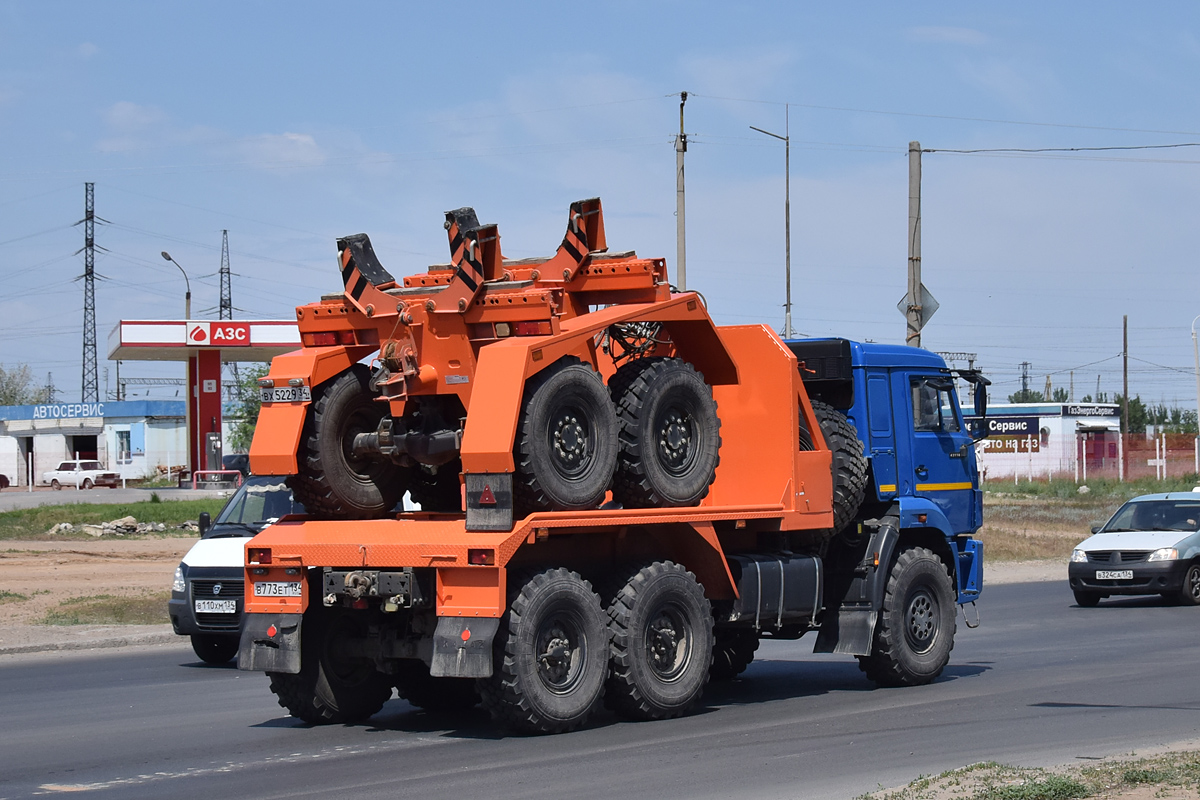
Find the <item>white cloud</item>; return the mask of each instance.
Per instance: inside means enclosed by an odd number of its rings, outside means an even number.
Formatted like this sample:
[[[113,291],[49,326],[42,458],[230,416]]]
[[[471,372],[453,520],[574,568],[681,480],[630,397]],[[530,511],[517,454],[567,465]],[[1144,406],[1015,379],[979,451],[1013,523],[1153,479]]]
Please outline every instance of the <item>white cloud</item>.
[[[988,42],[988,37],[976,29],[945,26],[922,26],[907,29],[908,36],[913,40],[923,42],[964,45],[969,46],[980,46]]]
[[[742,55],[697,57],[686,59],[681,65],[686,83],[699,94],[722,95],[731,97],[756,99],[778,83],[782,75],[795,64],[798,55],[792,51],[777,50],[764,52],[756,51]]]
[[[286,132],[279,134],[264,134],[239,140],[233,144],[233,150],[241,157],[250,162],[250,166],[265,168],[318,166],[326,162],[326,155],[311,135]]]
[[[130,132],[140,130],[165,120],[165,116],[161,110],[151,106],[142,106],[129,101],[120,101],[109,107],[104,113],[105,121],[109,127],[118,132]]]

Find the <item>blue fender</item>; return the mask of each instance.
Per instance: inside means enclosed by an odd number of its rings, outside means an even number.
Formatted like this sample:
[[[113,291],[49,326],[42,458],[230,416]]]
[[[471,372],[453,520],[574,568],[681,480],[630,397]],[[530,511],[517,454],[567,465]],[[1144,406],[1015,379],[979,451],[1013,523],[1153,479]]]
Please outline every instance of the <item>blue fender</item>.
[[[923,497],[905,496],[899,498],[901,531],[918,528],[935,529],[943,535],[950,549],[954,561],[953,576],[957,589],[957,602],[959,605],[976,601],[981,593],[983,580],[983,555],[982,542],[973,538],[962,540],[956,538],[945,515],[935,503]],[[919,518],[924,515],[924,522]]]

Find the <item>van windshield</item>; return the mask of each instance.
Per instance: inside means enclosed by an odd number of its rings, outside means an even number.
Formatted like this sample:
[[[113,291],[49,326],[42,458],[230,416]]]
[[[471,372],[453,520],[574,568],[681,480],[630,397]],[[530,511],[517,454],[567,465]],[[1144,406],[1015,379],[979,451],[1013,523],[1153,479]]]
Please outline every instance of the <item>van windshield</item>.
[[[283,478],[278,476],[257,476],[250,478],[242,485],[221,510],[205,537],[231,534],[230,528],[239,528],[245,535],[252,536],[261,528],[287,514],[301,514],[305,512],[302,505],[294,500],[290,489]],[[227,526],[225,530],[219,530],[223,526]]]

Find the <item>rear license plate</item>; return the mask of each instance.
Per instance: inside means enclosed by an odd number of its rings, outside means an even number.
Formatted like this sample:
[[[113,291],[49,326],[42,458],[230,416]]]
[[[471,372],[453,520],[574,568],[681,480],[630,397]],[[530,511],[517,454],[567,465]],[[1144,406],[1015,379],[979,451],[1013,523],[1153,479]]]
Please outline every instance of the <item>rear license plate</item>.
[[[1098,570],[1095,575],[1096,580],[1132,580],[1134,576],[1132,570],[1122,570],[1112,571]]]
[[[311,401],[311,390],[307,385],[298,387],[288,387],[266,388],[260,389],[261,402],[265,403],[288,402]]]
[[[301,597],[301,582],[254,582],[254,592],[255,596],[266,597]]]
[[[194,610],[198,613],[236,613],[236,601],[232,600],[194,600]]]

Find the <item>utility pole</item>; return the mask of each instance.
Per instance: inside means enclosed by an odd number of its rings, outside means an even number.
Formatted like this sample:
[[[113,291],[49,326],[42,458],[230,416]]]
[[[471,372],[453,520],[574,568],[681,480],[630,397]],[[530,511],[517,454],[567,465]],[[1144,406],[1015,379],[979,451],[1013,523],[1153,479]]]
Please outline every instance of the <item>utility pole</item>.
[[[783,141],[785,145],[785,281],[786,285],[785,304],[785,322],[783,334],[785,339],[791,339],[794,335],[792,325],[790,237],[790,105],[785,103],[785,135],[781,136],[754,126],[748,126],[753,130]]]
[[[1022,402],[1025,402],[1029,391],[1029,369],[1031,366],[1031,362],[1021,362],[1021,388]]]
[[[1123,421],[1123,432],[1127,434],[1130,433],[1129,426],[1129,406],[1128,365],[1128,315],[1123,315],[1123,407],[1122,411]]]
[[[233,311],[231,289],[231,272],[229,259],[228,236],[228,231],[223,229],[220,271],[220,288],[219,319],[233,319]],[[235,390],[238,400],[242,399],[242,389],[238,362],[233,362],[229,365],[233,377]]]
[[[85,245],[82,249],[85,255],[84,294],[83,345],[82,362],[82,402],[99,402],[99,389],[95,315],[94,273],[94,223],[95,219],[94,204],[94,183],[88,181],[85,185],[85,215],[84,219]]]
[[[1052,387],[1051,376],[1048,374],[1046,377],[1044,392],[1044,402],[1050,402],[1052,398]]]
[[[921,242],[921,149],[919,141],[910,141],[909,146],[909,206],[908,229],[908,270],[907,321],[906,344],[917,347],[921,347],[922,311]]]
[[[222,230],[222,237],[221,261],[219,270],[220,278],[220,289],[219,320],[233,319],[231,293],[231,274],[230,269],[227,230]]]
[[[676,142],[677,202],[677,288],[681,291],[686,291],[686,256],[685,233],[685,191],[684,168],[684,155],[687,149],[687,136],[684,130],[684,107],[688,94],[687,92],[680,92],[680,130]]]

